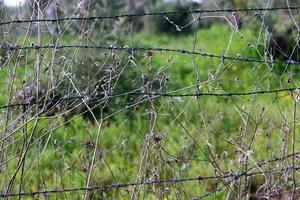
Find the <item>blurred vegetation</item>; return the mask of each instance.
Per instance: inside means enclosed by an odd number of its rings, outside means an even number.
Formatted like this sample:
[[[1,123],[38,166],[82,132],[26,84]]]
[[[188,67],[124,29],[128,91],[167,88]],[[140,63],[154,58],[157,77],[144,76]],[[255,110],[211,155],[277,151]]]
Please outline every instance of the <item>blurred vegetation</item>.
[[[213,97],[187,98],[158,98],[149,103],[147,97],[122,97],[110,100],[108,104],[95,100],[87,101],[97,118],[107,118],[103,125],[96,155],[95,169],[91,181],[91,185],[106,185],[117,183],[135,182],[143,159],[141,154],[146,145],[149,153],[143,166],[145,180],[153,176],[153,168],[158,167],[159,178],[209,176],[216,174],[215,167],[207,162],[207,157],[214,156],[221,168],[230,171],[245,170],[238,157],[243,154],[238,150],[242,143],[241,132],[245,130],[245,141],[249,142],[254,134],[255,140],[252,149],[255,161],[266,160],[274,155],[281,155],[283,132],[281,128],[286,122],[283,116],[292,120],[293,97],[287,91],[274,95],[266,96],[221,98]],[[162,52],[101,51],[92,49],[60,50],[54,53],[47,50],[42,51],[45,60],[53,58],[54,72],[58,87],[52,92],[54,96],[63,97],[65,93],[77,94],[69,80],[65,78],[67,73],[79,91],[88,96],[99,95],[104,98],[106,92],[118,94],[130,91],[144,92],[146,81],[151,83],[151,92],[164,92],[182,90],[181,93],[195,93],[196,73],[200,74],[200,92],[249,92],[255,90],[290,87],[299,84],[298,71],[293,68],[280,65],[257,64],[248,62],[230,61],[192,55]],[[296,29],[291,22],[277,23],[284,14],[269,13],[264,22],[266,27],[261,28],[261,13],[242,17],[244,24],[237,30],[221,20],[210,24],[196,21],[185,28],[180,28],[193,20],[192,16],[184,14],[169,17],[169,21],[162,17],[149,17],[145,22],[145,27],[137,32],[132,32],[136,24],[127,19],[105,20],[99,22],[75,23],[64,33],[56,33],[55,37],[48,35],[43,36],[42,44],[51,44],[57,42],[64,44],[100,44],[121,47],[131,46],[187,49],[207,53],[235,57],[259,59],[271,59],[271,55],[266,54],[270,45],[270,35],[278,37],[290,28]],[[99,130],[85,105],[73,109],[66,106],[41,117],[36,125],[34,121],[28,123],[26,136],[35,131],[33,141],[34,145],[29,150],[25,167],[24,191],[33,191],[56,187],[62,185],[66,188],[79,188],[86,184],[86,176]],[[149,199],[157,199],[157,191],[168,188],[164,196],[170,199],[190,199],[214,190],[219,185],[214,181],[159,185],[155,187],[145,187],[145,196]],[[34,81],[35,53],[26,52],[24,57],[10,54],[10,62],[0,74],[3,81],[14,66],[21,66],[16,69],[17,78],[14,87],[15,91]],[[96,1],[88,15],[114,15],[116,10],[121,12],[126,10],[124,1]],[[196,5],[182,4],[177,1],[170,3],[156,2],[149,6],[154,11],[197,9]],[[130,198],[130,190],[91,191],[91,199]],[[16,144],[6,146],[12,156],[21,151],[22,131],[18,131],[7,141]],[[244,1],[235,0],[219,2],[223,7],[242,7],[262,5],[263,1]],[[48,92],[51,88],[47,83],[51,71],[46,64],[42,64],[44,86]],[[297,38],[293,30],[287,44],[287,55]],[[52,196],[58,199],[67,198],[78,199],[79,194],[71,193],[65,196],[61,194]],[[36,44],[38,39],[33,35],[23,40],[25,45]],[[223,199],[227,194],[224,190],[207,199]],[[13,174],[18,161],[12,161],[6,174]],[[258,188],[265,182],[259,178],[253,178],[252,185]],[[157,113],[154,129],[149,128],[152,124],[150,115],[153,111]],[[251,119],[244,130],[244,120],[248,113]],[[290,179],[281,185],[288,189],[292,183]],[[273,59],[284,61],[288,59],[282,55]],[[65,114],[54,118],[55,113],[63,110]],[[168,81],[161,87],[162,77],[167,77]],[[6,102],[8,97],[1,97],[1,102]],[[16,182],[20,182],[21,176],[17,175]],[[287,140],[286,145],[291,147],[291,141]],[[12,114],[19,114],[17,110],[12,110]],[[268,164],[265,168],[273,168],[272,164]],[[269,32],[265,29],[273,24]],[[212,6],[204,4],[203,9]],[[273,182],[279,177],[273,175]],[[88,31],[92,25],[94,31]],[[86,115],[78,116],[85,111]],[[134,106],[142,100],[146,101]],[[177,30],[174,24],[180,26]],[[251,167],[256,165],[251,161]],[[4,130],[3,122],[0,126]],[[242,150],[247,150],[246,145]]]

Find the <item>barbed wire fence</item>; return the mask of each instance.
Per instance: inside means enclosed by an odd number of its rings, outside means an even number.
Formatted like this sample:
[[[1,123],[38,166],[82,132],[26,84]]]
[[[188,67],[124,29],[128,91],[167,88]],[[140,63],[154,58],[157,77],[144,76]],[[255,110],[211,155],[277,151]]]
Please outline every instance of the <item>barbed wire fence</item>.
[[[86,199],[101,198],[106,199],[115,198],[128,199],[153,198],[201,199],[208,198],[247,199],[279,197],[295,199],[299,198],[297,181],[299,166],[299,153],[297,104],[300,99],[300,89],[297,84],[298,67],[299,29],[294,15],[299,15],[300,7],[288,7],[172,11],[136,13],[108,16],[97,16],[44,18],[40,7],[34,19],[1,21],[0,25],[4,33],[1,48],[1,101],[0,174],[0,197],[5,199],[32,196],[38,198],[80,198]],[[97,24],[109,20],[150,16],[163,17],[176,28],[180,27],[167,17],[184,13],[195,16],[191,23],[199,23],[203,20],[216,17],[204,14],[216,13],[229,24],[229,37],[222,53],[208,53],[197,47],[198,43],[197,28],[194,32],[192,48],[175,48],[169,47],[133,45],[131,39],[120,42],[116,39],[99,42],[101,35],[93,33]],[[294,48],[289,56],[279,48],[282,58],[276,58],[268,47],[271,36],[265,21],[266,12],[288,11],[296,34]],[[225,13],[235,16],[237,12],[242,14],[243,24],[253,16],[261,16],[259,36],[247,35],[257,44],[245,44],[234,57],[230,50],[237,34],[243,39],[246,34],[229,20]],[[58,22],[66,24],[60,26],[66,28],[55,36],[51,32],[46,37],[44,28]],[[79,22],[78,38],[69,36],[67,32],[74,22]],[[21,35],[14,28],[21,24],[30,24]],[[254,49],[255,57],[247,56],[246,48]],[[183,85],[179,78],[193,81],[190,85]],[[37,27],[36,33],[31,35],[33,24]],[[135,37],[130,31],[128,38]]]

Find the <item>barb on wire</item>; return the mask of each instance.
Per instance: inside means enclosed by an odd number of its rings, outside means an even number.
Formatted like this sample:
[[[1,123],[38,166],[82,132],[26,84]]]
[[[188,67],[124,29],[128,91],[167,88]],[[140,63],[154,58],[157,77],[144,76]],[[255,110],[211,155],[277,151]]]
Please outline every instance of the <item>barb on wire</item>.
[[[0,22],[0,26],[12,24],[28,23],[39,22],[52,22],[65,21],[74,20],[78,21],[83,20],[102,20],[109,19],[128,18],[135,17],[150,16],[154,16],[173,15],[185,13],[189,14],[198,13],[212,13],[233,12],[254,12],[267,11],[288,10],[300,10],[300,6],[292,6],[288,7],[284,7],[264,8],[247,8],[233,9],[235,8],[229,9],[215,9],[209,10],[201,9],[195,10],[173,11],[150,12],[142,13],[132,13],[124,14],[109,16],[100,16],[78,17],[72,17],[74,16],[61,18],[45,19],[35,19],[15,20],[3,22]]]
[[[192,51],[185,49],[178,49],[164,48],[142,47],[117,47],[112,45],[108,46],[100,45],[50,45],[38,46],[40,45],[24,46],[22,47],[18,45],[11,45],[13,46],[5,47],[1,47],[0,49],[2,49],[8,51],[24,50],[41,49],[61,49],[70,48],[91,49],[100,49],[114,51],[112,50],[119,51],[133,52],[138,51],[147,51],[168,52],[173,52],[177,53],[203,56],[201,57],[217,58],[223,61],[224,60],[230,60],[243,62],[258,63],[274,64],[295,65],[300,65],[300,61],[289,60],[285,61],[263,60],[256,59],[252,58],[243,58],[239,56],[235,57],[226,56],[222,55],[210,54],[196,51]]]
[[[299,158],[300,152],[296,152],[285,156],[279,157],[274,157],[273,159],[265,161],[260,161],[262,162],[257,163],[257,166],[262,166],[266,164],[269,164],[274,162],[281,161],[285,160],[294,156],[297,158]],[[248,169],[251,170],[252,168]],[[252,167],[254,168],[256,167]]]
[[[250,92],[240,93],[236,92],[222,93],[204,93],[206,92],[198,93],[188,93],[184,94],[168,93],[160,93],[152,92],[154,93],[148,92],[149,93],[141,92],[131,92],[116,94],[109,94],[105,96],[104,94],[100,94],[90,97],[90,99],[95,99],[100,97],[103,98],[115,98],[125,96],[142,96],[163,97],[171,98],[186,97],[196,97],[207,96],[222,97],[243,96],[257,95],[270,94],[276,94],[280,92],[289,92],[294,91],[300,88],[283,88],[285,89],[267,90],[256,91]],[[79,99],[83,99],[87,97],[85,96],[78,95],[74,96],[70,96],[45,100],[28,103],[21,103],[11,104],[0,106],[0,110],[12,107],[27,106],[41,104],[57,103],[58,102],[69,101]]]
[[[213,176],[202,176],[187,178],[172,178],[163,180],[159,180],[140,182],[128,183],[108,185],[106,186],[97,186],[77,188],[67,189],[60,189],[40,191],[32,192],[10,193],[8,194],[4,193],[0,193],[0,197],[4,198],[8,197],[21,196],[32,196],[39,195],[65,193],[69,192],[90,191],[97,191],[95,190],[103,191],[114,190],[112,189],[118,190],[124,188],[128,188],[134,186],[142,186],[147,185],[164,184],[168,183],[172,184],[188,182],[195,181],[218,180],[223,180],[228,178],[232,178],[236,180],[240,178],[241,177],[248,177],[269,173],[275,174],[276,173],[285,173],[291,170],[295,170],[296,171],[300,170],[300,167],[296,167],[294,168],[290,167],[288,168],[284,168],[277,170],[270,170],[261,172],[255,172],[249,173],[245,172],[229,173],[225,173],[225,175]]]

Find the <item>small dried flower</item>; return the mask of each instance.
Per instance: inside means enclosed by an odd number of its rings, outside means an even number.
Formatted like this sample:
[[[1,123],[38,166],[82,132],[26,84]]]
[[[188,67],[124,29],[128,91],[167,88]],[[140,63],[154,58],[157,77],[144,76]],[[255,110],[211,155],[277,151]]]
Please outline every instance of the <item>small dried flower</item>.
[[[291,132],[291,129],[287,123],[284,123],[282,126],[281,130],[285,133],[287,134]]]
[[[153,53],[151,51],[147,51],[146,56],[148,57],[146,58],[152,59],[153,57]]]

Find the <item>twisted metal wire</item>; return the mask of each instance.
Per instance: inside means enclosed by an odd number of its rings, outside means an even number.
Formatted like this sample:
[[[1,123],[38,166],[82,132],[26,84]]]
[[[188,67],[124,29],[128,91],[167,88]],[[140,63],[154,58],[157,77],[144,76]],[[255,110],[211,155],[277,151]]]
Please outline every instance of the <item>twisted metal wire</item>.
[[[290,65],[300,65],[299,61],[290,60],[284,61],[266,60],[262,60],[251,58],[241,58],[239,54],[235,57],[231,57],[229,56],[212,54],[204,53],[196,51],[192,51],[185,49],[160,48],[160,47],[155,48],[151,47],[117,47],[112,45],[108,46],[102,45],[45,45],[41,46],[37,45],[27,46],[20,47],[19,45],[11,45],[13,46],[5,47],[1,47],[0,49],[2,49],[8,51],[24,50],[28,50],[37,49],[35,50],[44,49],[62,49],[69,48],[92,49],[100,49],[114,51],[125,51],[130,53],[138,51],[145,51],[168,52],[172,52],[191,55],[198,55],[203,57],[206,58],[206,57],[211,58],[217,58],[221,60],[221,61],[228,60],[244,62],[255,63],[277,64]]]
[[[103,93],[90,97],[90,99],[96,99],[100,97],[103,98],[115,98],[125,96],[141,96],[162,97],[172,98],[185,97],[199,97],[206,96],[223,97],[244,96],[256,95],[273,94],[277,94],[280,92],[291,92],[300,89],[300,88],[285,88],[281,89],[269,90],[264,90],[249,92],[242,93],[238,92],[218,93],[208,93],[204,92],[198,93],[174,94],[170,93],[144,92],[131,92],[116,94],[108,94],[106,95]],[[0,110],[13,107],[28,106],[41,104],[58,103],[56,102],[70,101],[78,99],[84,99],[88,97],[89,96],[79,95],[73,95],[75,96],[70,96],[59,98],[50,99],[33,102],[27,103],[20,103],[4,105],[0,106]]]
[[[182,13],[191,14],[195,14],[200,13],[198,14],[207,13],[220,13],[224,12],[228,13],[233,12],[257,12],[268,11],[289,10],[300,10],[300,6],[292,6],[288,7],[284,7],[264,8],[251,8],[229,9],[215,9],[211,10],[199,9],[195,10],[173,11],[164,11],[158,12],[136,13],[130,13],[117,15],[109,16],[100,16],[78,17],[72,17],[74,16],[61,18],[45,19],[34,19],[16,20],[1,22],[0,21],[0,26],[12,24],[28,23],[39,22],[54,22],[63,21],[74,20],[78,21],[85,20],[103,20],[108,19],[129,18],[133,17],[152,16],[160,16],[167,15],[184,14]]]
[[[216,176],[202,176],[187,178],[173,178],[169,179],[139,182],[118,184],[77,188],[65,189],[58,189],[32,192],[10,193],[0,193],[0,197],[4,198],[18,196],[30,196],[63,193],[85,191],[105,191],[115,189],[117,190],[134,186],[138,186],[160,184],[164,184],[168,183],[173,184],[194,181],[217,180],[223,180],[228,178],[232,178],[236,180],[242,177],[248,177],[262,174],[263,173],[283,173],[291,170],[296,171],[300,170],[300,167],[283,168],[278,170],[271,170],[263,172],[254,172],[250,173],[246,172],[236,173],[228,173],[224,175]],[[223,60],[230,60],[255,63],[299,65],[300,65],[300,62],[291,60],[282,62],[270,60],[260,60],[249,58],[232,57],[220,55],[209,54],[181,49],[159,48],[135,47],[116,47],[112,46],[68,45],[48,45],[44,46],[31,46],[23,47],[13,46],[6,48],[1,48],[10,51],[19,50],[42,49],[47,49],[52,48],[56,49],[69,48],[86,48],[127,51],[129,52],[140,51],[158,51],[175,52],[184,54],[199,55],[204,57],[217,58]],[[39,19],[17,20],[9,21],[0,23],[0,26],[12,24],[40,22],[52,22],[72,20],[93,20],[116,19],[123,17],[131,17],[152,16],[171,15],[185,13],[205,13],[228,12],[254,12],[284,10],[300,10],[299,5],[294,7],[261,8],[224,9],[216,10],[198,10],[174,11],[156,12],[142,13],[126,14],[111,16],[72,17],[51,19]],[[121,96],[141,96],[146,95],[156,97],[167,97],[169,98],[184,97],[219,96],[219,97],[244,96],[260,94],[268,94],[277,93],[285,91],[293,91],[300,88],[285,88],[287,89],[266,90],[242,93],[204,93],[182,94],[160,93],[147,93],[131,92],[122,94],[108,95],[105,97],[114,98]],[[0,110],[11,107],[26,106],[37,104],[41,104],[53,102],[68,101],[86,98],[86,96],[77,95],[54,99],[50,99],[36,102],[11,104],[0,106]],[[103,97],[104,95],[103,94],[92,97],[93,98]],[[272,162],[278,161],[283,158],[275,158]]]
[[[224,180],[229,178],[233,178],[235,180],[239,179],[241,177],[249,177],[263,174],[267,173],[271,174],[280,173],[285,173],[291,170],[297,171],[300,170],[300,167],[294,167],[296,168],[289,167],[291,168],[284,168],[277,170],[270,170],[261,172],[254,172],[250,173],[244,172],[232,173],[228,173],[224,175],[214,176],[202,176],[187,178],[174,178],[162,180],[158,180],[129,183],[118,184],[114,184],[105,186],[98,186],[86,187],[67,189],[59,189],[40,191],[31,192],[11,193],[8,194],[4,193],[0,193],[0,197],[4,198],[18,196],[26,196],[45,195],[74,192],[87,191],[106,191],[116,189],[114,190],[119,190],[124,188],[128,188],[134,186],[152,185],[159,184],[164,184],[168,183],[172,184],[188,182],[195,181],[218,180]]]

